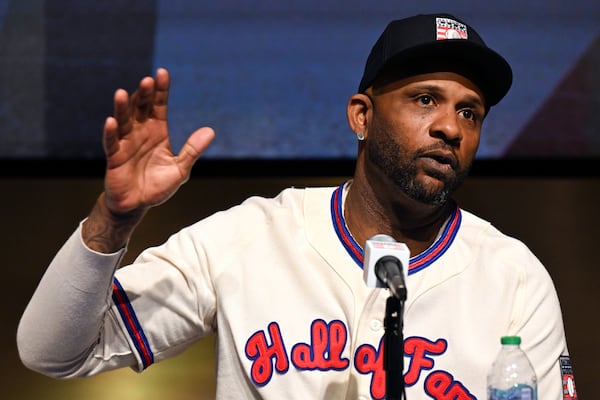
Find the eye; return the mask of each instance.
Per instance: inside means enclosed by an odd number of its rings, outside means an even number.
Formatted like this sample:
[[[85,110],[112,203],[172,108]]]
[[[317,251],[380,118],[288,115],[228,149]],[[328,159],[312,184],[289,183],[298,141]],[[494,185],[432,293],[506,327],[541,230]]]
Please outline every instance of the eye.
[[[475,119],[475,115],[473,111],[466,109],[468,110],[463,110],[461,111],[464,118],[466,119],[473,120]]]
[[[461,114],[464,119],[475,122],[481,120],[481,114],[474,110],[470,109],[464,109],[459,112]]]
[[[417,99],[422,105],[426,105],[427,106],[432,104],[433,102],[433,97],[429,95],[422,95],[417,98]]]

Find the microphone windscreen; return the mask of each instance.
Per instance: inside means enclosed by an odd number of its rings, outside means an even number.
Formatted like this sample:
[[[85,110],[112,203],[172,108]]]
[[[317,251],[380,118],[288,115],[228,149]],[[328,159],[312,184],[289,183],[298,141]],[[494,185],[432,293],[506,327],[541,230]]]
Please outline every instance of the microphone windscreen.
[[[395,241],[391,236],[382,234],[376,234],[366,241],[364,249],[363,278],[368,287],[377,288],[384,288],[385,286],[377,277],[375,271],[375,265],[380,258],[387,256],[392,256],[398,258],[403,266],[402,270],[406,282],[409,262],[410,256],[410,252],[406,244]]]

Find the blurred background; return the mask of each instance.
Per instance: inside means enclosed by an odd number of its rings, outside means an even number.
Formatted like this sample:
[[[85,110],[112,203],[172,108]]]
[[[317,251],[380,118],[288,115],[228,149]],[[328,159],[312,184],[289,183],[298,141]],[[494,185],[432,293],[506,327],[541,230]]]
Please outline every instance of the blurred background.
[[[0,157],[11,159],[96,159],[102,157],[98,128],[112,110],[111,99],[116,87],[135,88],[140,78],[161,66],[170,69],[172,76],[170,119],[173,145],[178,150],[189,133],[201,125],[212,125],[220,135],[205,156],[212,159],[296,159],[300,158],[353,159],[356,146],[345,121],[346,99],[356,91],[370,48],[390,20],[429,12],[450,12],[472,25],[492,48],[504,56],[514,68],[514,84],[508,97],[488,116],[479,152],[479,159],[571,157],[600,157],[599,81],[597,69],[600,53],[600,2],[589,0],[548,0],[483,2],[476,0],[409,2],[381,0],[374,4],[359,0],[246,1],[124,0],[0,0]]]
[[[600,56],[600,3],[592,0],[518,2],[514,0],[493,3],[470,0],[414,2],[380,1],[374,4],[356,0],[252,1],[116,0],[112,2],[63,0],[0,0],[0,202],[5,284],[0,303],[1,330],[0,389],[5,399],[104,399],[116,396],[129,399],[214,399],[214,338],[209,338],[174,359],[153,366],[141,374],[124,369],[91,378],[62,381],[46,378],[25,369],[18,359],[15,343],[17,321],[52,256],[88,211],[102,189],[103,160],[100,136],[103,119],[112,112],[112,93],[117,87],[134,88],[141,77],[164,65],[171,71],[170,125],[175,149],[200,125],[214,126],[218,139],[195,168],[191,179],[170,202],[150,212],[131,241],[128,260],[146,246],[161,243],[171,232],[253,195],[273,196],[287,186],[336,185],[351,176],[356,142],[345,122],[346,100],[356,89],[370,47],[389,20],[419,13],[445,11],[465,19],[512,64],[515,73],[513,90],[486,118],[480,151],[472,175],[456,195],[462,207],[489,220],[506,233],[522,239],[546,265],[558,290],[580,398],[593,398],[599,354],[600,324],[599,263],[593,250],[597,244],[600,144],[600,81],[596,72]]]

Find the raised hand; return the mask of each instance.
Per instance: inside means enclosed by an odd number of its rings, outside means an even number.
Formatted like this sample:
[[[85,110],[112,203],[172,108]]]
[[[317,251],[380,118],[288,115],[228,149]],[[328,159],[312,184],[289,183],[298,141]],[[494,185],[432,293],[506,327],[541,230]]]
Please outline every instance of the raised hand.
[[[155,77],[146,77],[141,80],[137,89],[130,97],[127,91],[120,89],[114,93],[114,114],[106,119],[103,134],[103,145],[106,156],[106,172],[104,182],[104,191],[83,226],[83,239],[92,248],[99,251],[114,251],[125,244],[134,227],[148,209],[167,201],[189,177],[193,164],[214,138],[214,131],[207,127],[201,128],[192,133],[177,155],[173,154],[170,143],[167,122],[167,107],[169,88],[169,72],[165,69],[158,69]]]
[[[180,186],[188,180],[191,169],[195,161],[206,148],[214,136],[214,130],[204,127],[192,133],[178,154],[174,155],[170,143],[167,122],[167,104],[169,89],[169,75],[167,69],[158,69],[155,78],[145,77],[140,81],[138,89],[130,96],[123,88],[116,91],[114,97],[114,115],[106,120],[104,128],[103,142],[107,163],[105,181],[106,205],[114,213],[123,214],[161,204],[173,195]]]

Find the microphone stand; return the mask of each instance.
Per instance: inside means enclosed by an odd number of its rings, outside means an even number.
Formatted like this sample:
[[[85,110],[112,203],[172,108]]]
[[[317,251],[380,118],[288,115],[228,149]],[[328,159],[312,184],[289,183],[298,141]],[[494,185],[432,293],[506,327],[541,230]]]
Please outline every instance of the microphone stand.
[[[401,400],[406,399],[405,394],[405,386],[403,374],[404,365],[403,332],[403,314],[404,302],[406,299],[406,291],[404,290],[397,297],[393,294],[387,299],[386,306],[386,313],[384,321],[384,326],[385,330],[384,337],[384,350],[383,361],[386,378],[386,400]]]

